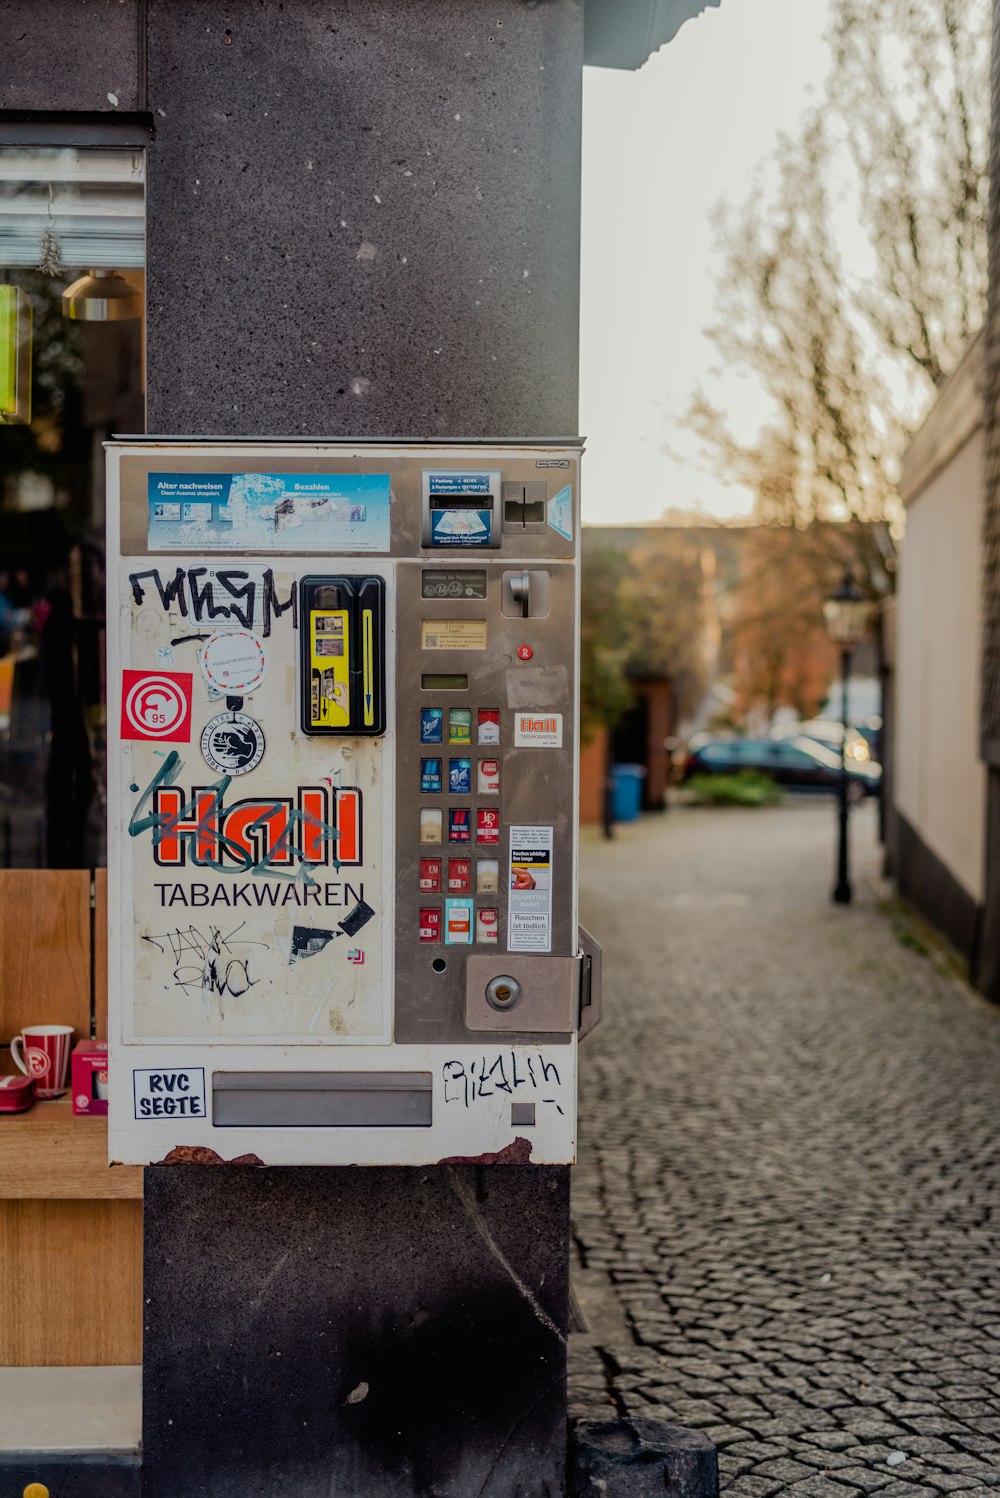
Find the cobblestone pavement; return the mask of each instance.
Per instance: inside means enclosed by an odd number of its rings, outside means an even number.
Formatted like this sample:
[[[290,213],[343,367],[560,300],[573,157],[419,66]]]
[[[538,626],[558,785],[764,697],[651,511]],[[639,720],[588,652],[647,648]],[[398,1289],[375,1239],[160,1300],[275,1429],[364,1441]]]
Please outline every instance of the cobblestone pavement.
[[[705,1430],[719,1447],[722,1484],[732,1498],[843,1498],[850,1492],[902,1498],[930,1493],[995,1494],[1000,1488],[1000,1263],[996,1209],[1000,1196],[1000,1012],[977,998],[878,904],[874,809],[864,805],[851,820],[857,901],[849,910],[832,906],[834,808],[826,801],[761,810],[680,808],[620,829],[614,842],[587,841],[582,864],[582,918],[605,947],[605,1021],[582,1052],[580,1164],[574,1182],[575,1289],[588,1329],[571,1338],[571,1413],[651,1415]]]

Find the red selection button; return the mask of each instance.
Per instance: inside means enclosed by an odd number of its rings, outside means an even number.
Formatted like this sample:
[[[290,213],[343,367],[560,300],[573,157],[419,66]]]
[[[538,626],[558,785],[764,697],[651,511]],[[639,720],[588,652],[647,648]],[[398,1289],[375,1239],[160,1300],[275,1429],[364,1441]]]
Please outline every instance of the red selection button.
[[[419,916],[419,941],[423,943],[428,942],[440,942],[441,910],[435,908],[421,908]]]
[[[534,653],[532,645],[526,644],[522,644],[517,649],[517,655],[520,660],[525,661],[532,659]]]

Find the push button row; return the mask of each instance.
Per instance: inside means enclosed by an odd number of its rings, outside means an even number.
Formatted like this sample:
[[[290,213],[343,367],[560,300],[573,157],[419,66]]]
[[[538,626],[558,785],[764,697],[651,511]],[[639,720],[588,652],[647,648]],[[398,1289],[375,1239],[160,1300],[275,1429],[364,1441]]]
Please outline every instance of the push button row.
[[[444,825],[444,813],[442,809],[422,806],[420,810],[419,836],[421,845],[439,844],[443,841]],[[499,810],[492,808],[479,808],[476,813],[475,840],[478,845],[497,845],[499,841],[500,821]],[[448,843],[453,844],[469,844],[472,840],[471,810],[467,807],[450,807],[448,811]]]
[[[472,899],[449,899],[444,902],[443,922],[441,907],[422,907],[419,918],[419,939],[421,943],[438,943],[443,939],[444,944],[496,944],[498,940],[499,912],[494,906],[474,910]]]
[[[448,737],[444,738],[444,710],[439,707],[421,708],[420,730],[422,743],[472,744],[472,710],[468,708],[449,708],[447,721]],[[476,742],[480,745],[497,745],[500,741],[499,709],[479,708],[476,714]]]
[[[447,892],[452,895],[466,895],[471,894],[472,860],[468,858],[448,858]],[[421,858],[419,886],[421,894],[441,894],[443,887],[443,859],[439,857]],[[476,859],[476,883],[475,890],[477,894],[496,895],[499,890],[499,863],[497,859]]]
[[[473,790],[472,781],[472,759],[463,757],[449,757],[447,787],[450,795],[471,795]],[[420,790],[422,794],[440,794],[444,791],[443,771],[444,761],[440,758],[421,758]],[[480,795],[498,795],[500,790],[500,764],[497,758],[479,760],[477,768],[477,790]]]

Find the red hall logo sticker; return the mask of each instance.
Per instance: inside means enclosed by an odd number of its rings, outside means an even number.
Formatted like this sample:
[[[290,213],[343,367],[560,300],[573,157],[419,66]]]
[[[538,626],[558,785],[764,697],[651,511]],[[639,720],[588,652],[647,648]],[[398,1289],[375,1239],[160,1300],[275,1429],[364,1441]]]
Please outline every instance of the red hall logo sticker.
[[[138,671],[125,669],[122,674],[122,701],[120,735],[122,739],[191,742],[192,673]]]

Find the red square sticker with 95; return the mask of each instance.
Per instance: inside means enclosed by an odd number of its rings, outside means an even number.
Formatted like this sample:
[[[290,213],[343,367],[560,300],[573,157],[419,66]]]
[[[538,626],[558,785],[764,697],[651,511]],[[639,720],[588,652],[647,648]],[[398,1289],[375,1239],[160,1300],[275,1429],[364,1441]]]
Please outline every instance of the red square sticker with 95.
[[[122,670],[121,739],[191,742],[192,673]]]

